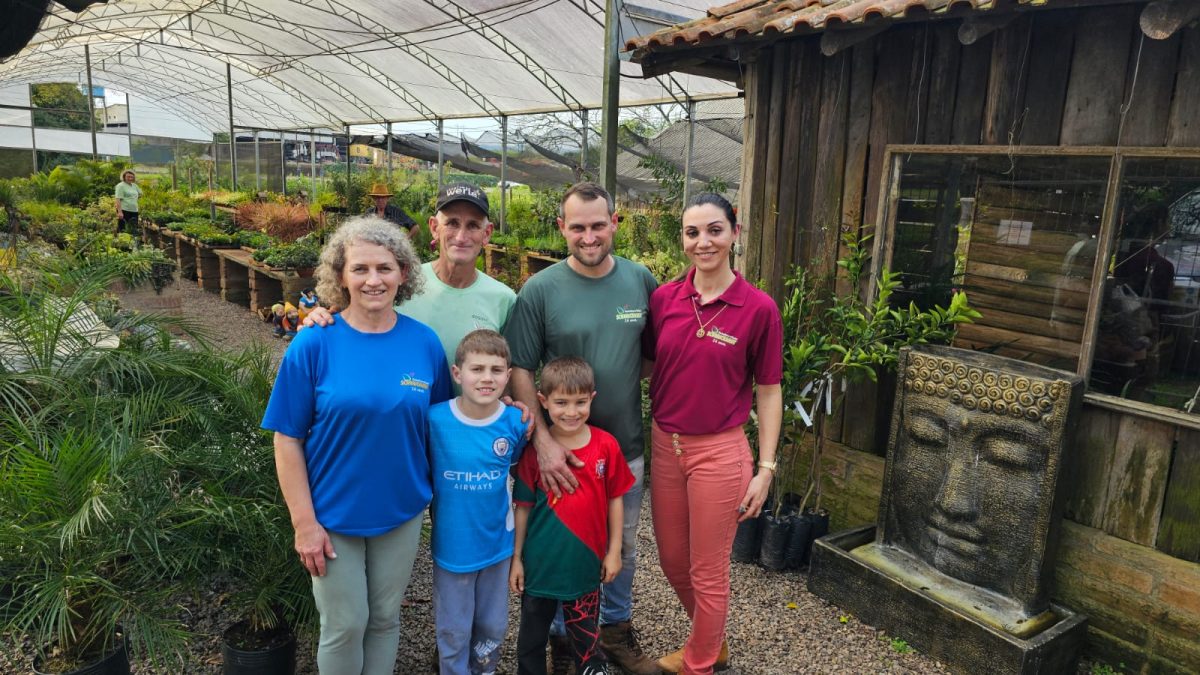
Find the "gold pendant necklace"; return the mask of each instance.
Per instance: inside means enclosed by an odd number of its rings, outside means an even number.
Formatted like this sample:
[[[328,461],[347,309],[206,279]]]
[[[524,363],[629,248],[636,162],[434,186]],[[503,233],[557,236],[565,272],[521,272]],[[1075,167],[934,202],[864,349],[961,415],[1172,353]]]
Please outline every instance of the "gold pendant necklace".
[[[706,322],[701,321],[698,302],[696,300],[696,296],[692,296],[693,307],[697,322],[700,325],[695,334],[696,338],[702,339],[706,333],[706,329],[729,305],[724,305]]]

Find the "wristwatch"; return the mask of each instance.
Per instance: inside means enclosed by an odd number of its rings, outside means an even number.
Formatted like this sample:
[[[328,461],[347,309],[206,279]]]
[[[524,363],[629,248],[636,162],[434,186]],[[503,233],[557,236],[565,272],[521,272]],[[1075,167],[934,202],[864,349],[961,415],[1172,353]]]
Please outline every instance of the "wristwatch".
[[[775,473],[776,471],[777,462],[773,461],[769,462],[761,461],[756,465],[760,468],[769,470]]]

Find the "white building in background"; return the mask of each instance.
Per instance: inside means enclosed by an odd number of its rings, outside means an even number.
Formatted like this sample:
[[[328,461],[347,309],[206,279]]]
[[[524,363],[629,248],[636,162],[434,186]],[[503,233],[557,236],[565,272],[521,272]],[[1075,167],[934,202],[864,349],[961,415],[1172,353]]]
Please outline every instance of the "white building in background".
[[[104,130],[119,130],[123,131],[129,129],[129,112],[127,104],[109,104],[102,111],[104,119]]]

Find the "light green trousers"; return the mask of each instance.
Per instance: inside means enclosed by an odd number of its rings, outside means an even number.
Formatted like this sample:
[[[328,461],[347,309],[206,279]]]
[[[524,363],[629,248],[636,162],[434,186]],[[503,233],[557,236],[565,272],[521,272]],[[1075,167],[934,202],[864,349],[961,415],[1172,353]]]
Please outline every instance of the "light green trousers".
[[[417,516],[388,533],[372,537],[352,537],[329,532],[337,558],[328,560],[326,576],[312,578],[315,603],[320,615],[321,626],[317,659],[320,675],[390,675],[394,672],[399,642],[401,605],[410,577],[420,538],[422,515]]]

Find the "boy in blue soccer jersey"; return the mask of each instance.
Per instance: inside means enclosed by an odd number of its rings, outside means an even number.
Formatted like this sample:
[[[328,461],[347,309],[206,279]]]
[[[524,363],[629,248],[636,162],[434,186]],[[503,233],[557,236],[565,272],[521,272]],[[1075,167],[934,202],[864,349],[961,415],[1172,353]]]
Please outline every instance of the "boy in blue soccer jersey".
[[[521,421],[521,411],[499,401],[509,381],[510,359],[507,341],[496,331],[483,329],[468,333],[458,345],[451,371],[463,394],[430,409],[428,420],[434,496],[432,505],[433,595],[440,673],[453,675],[490,674],[496,670],[507,625],[507,593],[510,562],[514,545],[514,520],[508,476],[525,443],[525,425]]]

